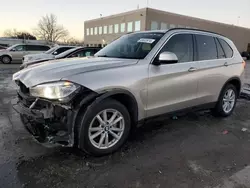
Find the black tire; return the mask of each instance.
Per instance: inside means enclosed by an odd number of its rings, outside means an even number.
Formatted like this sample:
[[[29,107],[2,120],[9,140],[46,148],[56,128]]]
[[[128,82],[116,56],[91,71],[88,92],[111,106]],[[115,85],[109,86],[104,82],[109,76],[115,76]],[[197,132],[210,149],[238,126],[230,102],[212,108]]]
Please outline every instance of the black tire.
[[[227,84],[223,89],[221,92],[220,97],[219,95],[219,100],[217,102],[216,107],[212,110],[212,114],[216,117],[227,117],[231,115],[232,114],[236,104],[238,96],[238,92],[235,86],[231,84]],[[229,89],[232,89],[234,91],[235,95],[235,101],[233,107],[229,112],[225,112],[223,108],[223,98],[225,94]]]
[[[1,62],[4,64],[10,64],[12,60],[11,59],[8,55],[5,55],[1,57]]]
[[[96,156],[101,156],[109,154],[114,152],[120,148],[126,141],[129,135],[131,127],[130,115],[126,107],[119,102],[115,100],[111,99],[106,99],[99,102],[95,102],[95,101],[83,112],[81,120],[79,121],[78,130],[79,131],[78,135],[78,147],[82,150],[89,154]],[[124,120],[124,131],[120,139],[116,144],[111,147],[107,149],[100,149],[96,147],[91,143],[88,132],[92,121],[97,114],[101,112],[106,109],[113,109],[119,111],[119,113],[123,116]]]

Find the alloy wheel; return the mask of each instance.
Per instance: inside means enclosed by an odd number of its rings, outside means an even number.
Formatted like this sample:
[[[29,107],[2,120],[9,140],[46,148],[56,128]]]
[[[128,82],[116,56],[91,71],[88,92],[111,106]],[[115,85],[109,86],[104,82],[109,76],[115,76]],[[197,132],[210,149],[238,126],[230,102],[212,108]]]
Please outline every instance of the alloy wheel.
[[[121,138],[124,132],[125,124],[124,118],[120,112],[114,109],[105,109],[96,115],[91,122],[88,132],[89,139],[92,145],[97,148],[100,149],[106,149],[110,148],[116,144]]]
[[[233,89],[228,89],[225,93],[223,97],[223,101],[222,105],[224,106],[222,106],[225,113],[230,113],[234,107],[235,103],[236,97],[235,93]]]

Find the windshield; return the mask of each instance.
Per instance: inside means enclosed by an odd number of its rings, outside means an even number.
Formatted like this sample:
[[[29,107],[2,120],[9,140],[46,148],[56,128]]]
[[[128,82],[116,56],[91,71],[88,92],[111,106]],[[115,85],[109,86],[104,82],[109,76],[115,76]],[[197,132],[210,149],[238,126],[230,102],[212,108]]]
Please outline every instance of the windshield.
[[[50,49],[47,51],[43,53],[47,54],[51,54],[59,47],[54,47]]]
[[[133,33],[125,35],[116,40],[98,52],[95,56],[102,57],[127,58],[132,59],[144,59],[146,56],[152,49],[162,37],[165,33],[155,32],[145,32],[143,33]]]
[[[64,52],[60,54],[55,56],[56,60],[58,58],[63,58],[70,54],[71,53],[77,50],[77,49],[81,49],[77,47],[78,48],[74,48],[67,50]]]

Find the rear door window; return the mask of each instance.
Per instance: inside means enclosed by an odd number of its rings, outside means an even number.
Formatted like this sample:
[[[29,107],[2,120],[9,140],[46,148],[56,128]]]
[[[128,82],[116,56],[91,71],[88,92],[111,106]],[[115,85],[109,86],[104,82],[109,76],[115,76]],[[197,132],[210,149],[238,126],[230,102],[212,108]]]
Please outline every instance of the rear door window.
[[[50,49],[50,47],[46,46],[39,46],[39,51],[46,51]]]
[[[96,50],[94,49],[84,49],[79,51],[78,51],[75,53],[69,56],[69,58],[74,57],[82,57],[93,56],[96,52]]]
[[[231,58],[233,55],[233,51],[231,47],[229,45],[225,40],[218,38],[220,39],[218,39],[222,47],[223,48],[226,55],[226,58]]]
[[[226,56],[222,47],[217,38],[214,38],[216,43],[218,55],[217,53],[218,57],[218,59],[222,59],[227,57]]]
[[[62,47],[58,49],[54,52],[52,53],[55,55],[57,55],[72,48],[74,47]]]
[[[217,59],[217,51],[215,41],[213,37],[204,35],[195,35],[196,39],[197,46],[198,58],[199,61],[206,60],[210,60]]]
[[[39,51],[37,46],[35,45],[26,45],[26,50],[29,51]]]

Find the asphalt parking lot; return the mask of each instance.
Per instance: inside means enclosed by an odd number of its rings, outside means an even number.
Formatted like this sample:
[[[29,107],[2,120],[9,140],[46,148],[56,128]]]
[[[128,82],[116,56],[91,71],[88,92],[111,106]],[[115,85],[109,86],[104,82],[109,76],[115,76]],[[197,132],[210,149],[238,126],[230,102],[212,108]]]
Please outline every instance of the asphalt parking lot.
[[[250,187],[250,100],[246,99],[239,99],[235,112],[231,117],[223,119],[214,118],[209,111],[205,111],[196,113],[190,113],[181,117],[169,119],[153,121],[138,129],[133,134],[126,145],[119,151],[111,155],[99,158],[90,157],[75,149],[63,148],[45,148],[34,141],[22,126],[18,114],[12,109],[10,101],[15,97],[15,85],[11,80],[11,76],[17,69],[18,65],[0,65],[0,182],[0,188],[17,188],[21,187],[36,188],[78,187],[95,188],[101,187],[114,188],[118,187],[123,188],[133,187],[140,188],[203,188],[220,188],[241,188]],[[250,62],[247,62],[246,81],[250,83]]]

